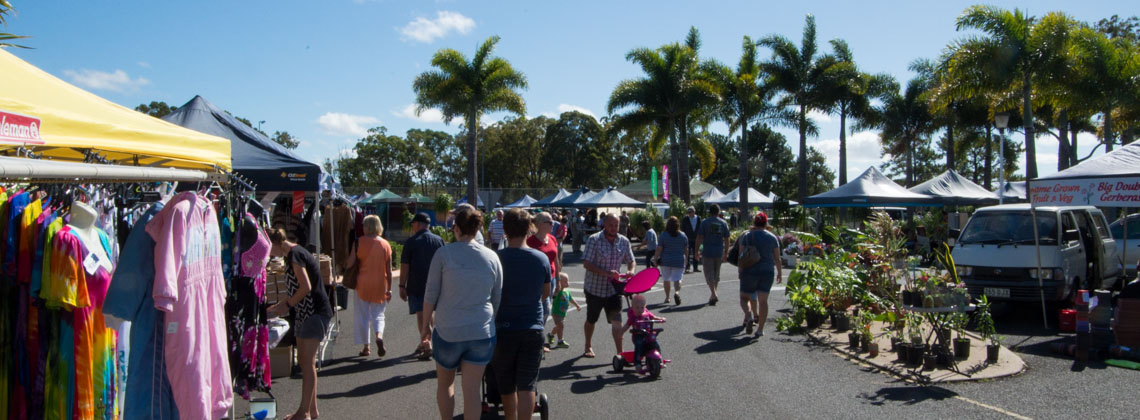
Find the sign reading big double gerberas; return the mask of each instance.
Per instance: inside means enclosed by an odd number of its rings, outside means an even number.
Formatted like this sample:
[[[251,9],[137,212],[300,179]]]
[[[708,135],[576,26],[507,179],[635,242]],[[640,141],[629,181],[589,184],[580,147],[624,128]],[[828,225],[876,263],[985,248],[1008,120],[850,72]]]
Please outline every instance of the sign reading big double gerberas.
[[[0,110],[0,142],[26,144],[45,144],[41,136],[41,120],[38,118]]]

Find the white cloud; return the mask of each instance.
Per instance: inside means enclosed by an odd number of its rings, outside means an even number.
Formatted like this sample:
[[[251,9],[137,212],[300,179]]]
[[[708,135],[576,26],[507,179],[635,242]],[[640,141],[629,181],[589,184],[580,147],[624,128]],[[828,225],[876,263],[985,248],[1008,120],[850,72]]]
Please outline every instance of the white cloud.
[[[391,114],[402,118],[411,119],[426,123],[443,123],[443,117],[441,111],[433,108],[425,109],[418,117],[415,113],[416,106],[414,104],[410,104],[398,112],[394,111]]]
[[[574,105],[564,104],[560,104],[557,109],[559,115],[563,113],[573,111],[577,111],[581,113],[589,115],[592,117],[597,118],[596,114],[590,110],[586,108]],[[554,117],[557,118],[557,116]]]
[[[358,156],[355,150],[350,148],[345,149],[343,148],[338,151],[336,158],[354,158]]]
[[[870,131],[862,131],[847,136],[847,163],[849,180],[859,175],[868,168],[872,166],[878,167],[887,159],[881,156],[881,145],[878,132]],[[839,160],[839,138],[829,138],[809,143],[809,146],[815,147],[825,156],[828,166],[834,171],[838,172]]]
[[[828,114],[815,110],[813,110],[808,112],[808,118],[814,121],[818,124],[829,123],[832,121],[832,117]]]
[[[461,34],[467,34],[476,27],[475,21],[457,12],[445,11],[439,11],[436,18],[432,20],[423,17],[419,17],[399,29],[403,40],[408,40],[425,43],[429,43],[437,39],[442,38],[453,32],[457,32]]]
[[[107,90],[117,92],[132,92],[136,91],[143,86],[149,85],[150,81],[146,78],[140,77],[133,79],[124,71],[120,69],[110,72],[86,69],[82,69],[78,71],[72,70],[64,70],[63,74],[72,80],[72,82],[86,88],[96,90]]]
[[[141,67],[146,68],[150,68],[151,66],[149,62],[143,61],[138,61],[136,64]]]
[[[370,125],[378,124],[380,120],[374,117],[332,112],[328,112],[319,117],[317,121],[320,126],[329,134],[346,134],[360,136],[365,136]]]

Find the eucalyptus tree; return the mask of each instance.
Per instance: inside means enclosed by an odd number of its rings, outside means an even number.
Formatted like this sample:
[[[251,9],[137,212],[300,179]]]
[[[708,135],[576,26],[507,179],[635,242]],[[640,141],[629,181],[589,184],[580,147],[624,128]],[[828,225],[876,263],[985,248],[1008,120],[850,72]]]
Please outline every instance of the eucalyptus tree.
[[[874,110],[872,104],[875,99],[884,99],[889,92],[898,90],[897,82],[888,73],[870,74],[860,71],[854,60],[853,55],[847,43],[839,38],[830,41],[837,63],[832,69],[829,76],[830,88],[827,93],[830,96],[828,113],[838,114],[840,123],[839,150],[839,185],[847,184],[847,151],[846,132],[848,117],[854,120],[853,128],[859,127],[860,122],[872,119]]]
[[[951,47],[956,49],[948,68],[950,72],[972,72],[979,69],[983,71],[992,86],[1003,86],[1020,96],[1026,155],[1025,174],[1029,179],[1037,177],[1035,136],[1033,113],[1033,84],[1050,79],[1056,70],[1056,61],[1063,53],[1071,24],[1071,19],[1059,12],[1050,13],[1039,20],[1016,9],[1010,11],[996,7],[976,5],[967,9],[957,19],[957,30],[970,29],[982,31],[986,36],[971,36],[959,41]]]
[[[507,60],[491,55],[500,38],[492,35],[479,46],[470,61],[461,53],[453,49],[445,48],[438,51],[432,56],[431,65],[436,68],[420,74],[413,83],[413,89],[416,95],[416,105],[415,112],[417,116],[427,109],[438,108],[447,124],[457,117],[462,117],[467,132],[467,198],[474,203],[478,197],[477,148],[479,117],[488,112],[508,111],[524,117],[526,110],[525,102],[518,91],[527,87],[526,77],[520,72],[516,71]]]
[[[721,97],[717,111],[717,118],[729,124],[729,136],[739,130],[740,134],[738,155],[739,171],[738,183],[739,191],[747,191],[750,183],[749,174],[750,160],[748,142],[749,135],[748,126],[761,121],[771,121],[781,125],[790,125],[796,118],[784,108],[778,107],[772,102],[776,92],[774,86],[770,84],[760,67],[757,57],[757,46],[750,37],[744,36],[742,44],[742,55],[735,71],[727,66],[719,63],[712,63],[706,69],[719,90]],[[741,221],[750,220],[748,216],[747,194],[740,194],[739,209],[741,209]]]
[[[758,41],[758,45],[767,47],[773,50],[772,60],[761,63],[761,70],[771,76],[772,84],[784,93],[779,102],[782,106],[795,108],[799,138],[798,175],[798,201],[804,201],[808,194],[808,182],[807,177],[808,167],[806,139],[808,135],[818,135],[818,127],[807,118],[808,112],[814,110],[825,111],[828,107],[826,94],[829,86],[827,82],[828,72],[839,62],[832,56],[819,54],[816,41],[816,29],[814,17],[810,14],[805,17],[805,26],[799,48],[790,40],[780,35],[769,35]]]
[[[687,44],[671,43],[655,49],[636,48],[627,53],[626,59],[641,67],[645,77],[620,81],[612,92],[607,104],[607,112],[612,115],[612,122],[615,129],[624,130],[652,129],[649,144],[650,156],[656,156],[668,141],[674,148],[672,160],[678,174],[674,192],[687,202],[689,198],[688,158],[691,138],[688,122],[695,111],[718,101],[716,87],[701,75],[697,53],[699,42],[695,29],[691,29]]]

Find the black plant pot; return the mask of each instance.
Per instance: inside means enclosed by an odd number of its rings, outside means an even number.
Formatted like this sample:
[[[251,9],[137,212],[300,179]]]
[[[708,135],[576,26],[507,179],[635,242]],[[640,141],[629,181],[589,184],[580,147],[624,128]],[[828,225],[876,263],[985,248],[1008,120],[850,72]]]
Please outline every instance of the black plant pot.
[[[813,312],[808,312],[806,315],[807,329],[813,329],[818,328],[822,324],[824,319],[824,315]]]
[[[908,351],[908,364],[913,365],[917,365],[922,363],[926,350],[926,344],[912,344]]]
[[[860,352],[869,352],[870,348],[871,341],[871,337],[868,335],[860,335]]]
[[[953,360],[953,355],[952,355],[948,346],[938,346],[934,353],[936,358],[936,362],[938,366],[942,367],[946,367],[950,366]]]
[[[846,331],[850,329],[850,317],[845,313],[839,313],[836,316],[835,323],[834,321],[833,325],[838,332],[842,332]]]
[[[849,340],[849,349],[858,349],[860,342],[860,334],[853,332],[848,334]]]
[[[834,311],[829,311],[828,315],[830,324],[834,327],[836,325],[837,321],[837,316],[838,312]]]
[[[951,341],[951,330],[948,328],[938,328],[936,333],[938,338],[938,345],[944,345],[948,346]]]
[[[912,351],[911,344],[906,342],[900,342],[897,347],[897,357],[896,361],[900,363],[907,363],[909,354]]]
[[[893,352],[898,352],[901,341],[899,338],[895,337],[891,337],[890,340],[891,346],[890,351]]]
[[[904,306],[913,306],[911,305],[912,299],[912,295],[911,291],[903,289],[901,293],[901,301]]]
[[[938,364],[938,357],[934,354],[925,354],[922,359],[923,361],[923,370],[928,371],[934,370]]]
[[[958,338],[954,340],[953,344],[954,348],[954,354],[957,359],[966,359],[969,357],[971,340],[969,339]]]
[[[999,358],[1000,346],[998,345],[990,344],[986,346],[987,352],[987,362],[992,363],[996,363]]]

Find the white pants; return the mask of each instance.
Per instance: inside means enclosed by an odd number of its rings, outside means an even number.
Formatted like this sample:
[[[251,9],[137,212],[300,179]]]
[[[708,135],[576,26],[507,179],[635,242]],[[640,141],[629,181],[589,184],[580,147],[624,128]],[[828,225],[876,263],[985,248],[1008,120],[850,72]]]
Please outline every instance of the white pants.
[[[357,293],[353,292],[354,300],[354,336],[356,345],[365,345],[373,342],[376,336],[382,337],[385,323],[385,310],[387,302],[383,303],[373,303],[362,300]]]

